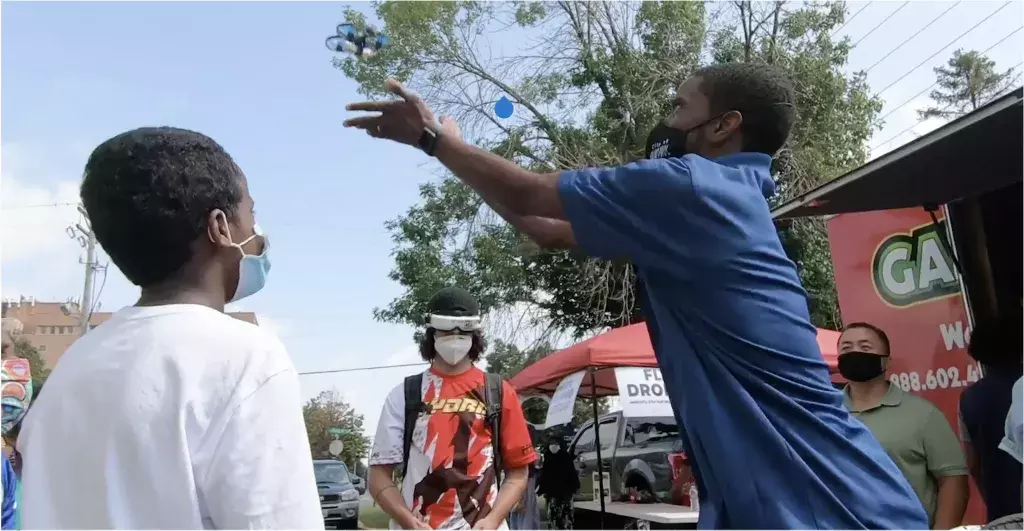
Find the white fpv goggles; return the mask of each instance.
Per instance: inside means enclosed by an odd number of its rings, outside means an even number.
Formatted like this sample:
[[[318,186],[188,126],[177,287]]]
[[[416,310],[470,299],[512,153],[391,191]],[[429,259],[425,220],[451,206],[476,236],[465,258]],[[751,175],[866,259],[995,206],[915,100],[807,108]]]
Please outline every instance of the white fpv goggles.
[[[482,329],[482,320],[480,316],[452,316],[429,314],[428,326],[440,331],[448,332],[455,330],[467,333]]]

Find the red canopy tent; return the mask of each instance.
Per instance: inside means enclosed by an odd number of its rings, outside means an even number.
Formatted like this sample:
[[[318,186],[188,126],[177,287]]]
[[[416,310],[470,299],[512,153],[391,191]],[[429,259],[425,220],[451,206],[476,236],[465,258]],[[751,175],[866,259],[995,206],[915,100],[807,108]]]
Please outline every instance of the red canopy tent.
[[[636,367],[658,367],[645,323],[639,323],[609,331],[547,356],[519,372],[509,381],[519,393],[526,395],[533,394],[552,394],[563,378],[582,369],[593,368]],[[596,370],[587,374],[581,384],[580,396],[591,396],[592,383],[596,388],[596,396],[618,395],[618,390],[614,371]],[[837,372],[837,345],[840,332],[818,328],[818,344],[831,372]]]

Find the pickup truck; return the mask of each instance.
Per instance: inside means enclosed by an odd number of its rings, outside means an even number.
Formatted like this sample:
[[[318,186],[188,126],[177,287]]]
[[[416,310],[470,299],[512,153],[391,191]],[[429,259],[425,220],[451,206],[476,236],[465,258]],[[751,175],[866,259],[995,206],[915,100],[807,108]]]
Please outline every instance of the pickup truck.
[[[610,480],[606,487],[610,492],[612,500],[617,500],[632,487],[642,496],[661,503],[672,503],[670,492],[673,481],[672,455],[682,452],[679,429],[673,417],[647,417],[625,418],[620,411],[600,417],[598,427],[601,443],[602,470],[610,475]],[[580,501],[596,501],[593,495],[595,488],[594,481],[597,465],[594,423],[591,419],[578,431],[569,446],[579,472],[581,487],[575,498]]]

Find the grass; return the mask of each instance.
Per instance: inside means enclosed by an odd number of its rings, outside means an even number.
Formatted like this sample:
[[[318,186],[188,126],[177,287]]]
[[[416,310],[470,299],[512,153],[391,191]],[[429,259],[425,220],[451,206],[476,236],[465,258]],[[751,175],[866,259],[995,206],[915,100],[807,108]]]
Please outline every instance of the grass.
[[[390,518],[379,506],[363,506],[360,510],[359,520],[366,529],[388,529]]]

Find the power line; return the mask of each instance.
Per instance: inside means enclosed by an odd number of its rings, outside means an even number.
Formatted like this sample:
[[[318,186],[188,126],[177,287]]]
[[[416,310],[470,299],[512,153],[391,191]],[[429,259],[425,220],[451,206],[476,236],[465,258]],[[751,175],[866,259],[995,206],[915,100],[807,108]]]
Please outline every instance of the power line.
[[[910,103],[923,94],[939,84],[939,80],[938,79],[930,85],[888,112],[873,122],[873,125],[880,123],[886,118]],[[1024,28],[1024,27],[1018,27],[1017,29],[1004,36],[998,41],[979,53],[982,55],[986,54],[993,49]]]
[[[959,0],[946,10],[944,11],[919,30],[886,54],[872,65],[865,70],[865,74],[871,71],[872,69],[901,48],[914,38],[932,25],[954,8],[962,2]]]
[[[4,207],[0,210],[6,211],[15,210],[31,209],[40,208],[56,207],[71,206],[76,206],[79,204],[76,202],[59,202],[55,203],[51,203],[39,204]]]
[[[874,146],[869,148],[869,150],[873,151],[879,147],[883,146],[905,134],[925,121],[925,119],[920,119],[913,124],[895,135],[884,141],[879,143]],[[1006,91],[994,97],[989,101],[994,100],[1006,93],[1015,90],[1020,87],[1011,87]],[[951,102],[939,111],[941,113],[950,109],[956,102]],[[1011,70],[1019,67],[1024,64],[1024,60],[1010,69]]]
[[[890,19],[897,13],[907,6],[911,2],[907,1],[900,6],[870,30],[851,46],[851,50],[861,43],[865,39],[882,26],[886,22]]]
[[[1011,4],[1012,1],[1006,3],[957,37],[946,45],[939,49],[930,56],[881,90],[875,93],[876,97],[898,83],[946,49],[954,44],[983,23]]]
[[[363,371],[385,369],[408,367],[414,367],[428,365],[430,364],[426,362],[421,362],[417,363],[400,364],[392,365],[388,365],[365,367],[351,368],[319,371],[299,372],[298,375],[302,376],[311,375],[337,373]]]
[[[848,24],[854,19],[870,5],[874,2],[873,1],[866,2],[863,7],[856,12],[829,36],[833,37],[837,34]]]

